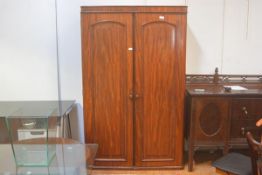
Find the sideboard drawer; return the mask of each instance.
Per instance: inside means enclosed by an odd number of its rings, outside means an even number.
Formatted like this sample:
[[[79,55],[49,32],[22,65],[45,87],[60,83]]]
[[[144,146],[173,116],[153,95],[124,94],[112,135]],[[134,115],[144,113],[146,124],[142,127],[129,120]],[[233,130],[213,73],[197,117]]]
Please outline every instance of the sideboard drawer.
[[[250,98],[237,98],[232,101],[232,110],[231,119],[234,120],[255,120],[259,119],[262,115],[262,99]]]
[[[256,128],[255,124],[257,120],[232,120],[231,123],[231,127],[230,136],[232,139],[237,138],[245,138],[245,135],[247,131],[251,129],[253,135],[259,135],[259,134],[258,130],[252,130],[252,129]]]

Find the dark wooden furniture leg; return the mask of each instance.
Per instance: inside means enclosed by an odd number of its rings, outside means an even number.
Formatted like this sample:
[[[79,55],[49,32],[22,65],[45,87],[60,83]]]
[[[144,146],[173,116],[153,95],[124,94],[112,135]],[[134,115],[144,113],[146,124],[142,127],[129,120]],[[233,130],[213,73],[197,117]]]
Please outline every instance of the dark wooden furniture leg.
[[[194,155],[193,150],[191,150],[189,151],[188,160],[188,171],[193,171],[193,153]]]
[[[193,164],[194,150],[193,144],[192,144],[190,140],[189,144],[188,155],[188,171],[193,171]]]

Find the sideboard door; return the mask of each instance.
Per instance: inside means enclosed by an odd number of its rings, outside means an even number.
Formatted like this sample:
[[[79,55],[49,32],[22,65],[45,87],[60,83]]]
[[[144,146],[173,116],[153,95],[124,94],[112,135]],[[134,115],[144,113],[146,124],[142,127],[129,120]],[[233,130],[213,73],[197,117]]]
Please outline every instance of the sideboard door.
[[[193,138],[194,145],[200,145],[204,146],[213,145],[217,145],[224,146],[226,139],[228,130],[229,122],[229,102],[226,98],[222,98],[216,97],[217,98],[207,97],[200,98],[195,97],[192,101],[191,118],[191,122],[192,122],[191,126],[190,133]]]
[[[128,97],[132,95],[133,88],[132,84],[133,78],[133,53],[131,48],[133,47],[132,32],[132,14],[126,13],[121,14],[95,13],[88,14],[82,13],[82,28],[83,84],[84,103],[85,129],[85,137],[86,143],[97,143],[99,147],[96,159],[96,165],[111,166],[131,166],[133,162],[133,101]]]

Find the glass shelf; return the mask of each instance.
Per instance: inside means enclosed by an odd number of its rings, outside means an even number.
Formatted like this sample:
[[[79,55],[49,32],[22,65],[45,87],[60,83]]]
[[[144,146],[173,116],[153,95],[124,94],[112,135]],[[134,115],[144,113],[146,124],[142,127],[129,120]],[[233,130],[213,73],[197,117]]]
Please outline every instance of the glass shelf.
[[[3,117],[15,115],[17,114],[13,113],[20,109],[24,109],[25,113],[22,115],[27,116],[33,115],[38,116],[43,116],[47,114],[50,110],[50,109],[54,109],[53,117],[54,116],[62,116],[73,106],[74,102],[74,101],[70,100],[72,101],[0,101],[0,117]],[[26,109],[31,109],[29,110]]]
[[[62,175],[66,174],[75,175],[85,175],[90,174],[97,150],[98,146],[97,144],[68,144],[62,143],[64,144],[56,144],[56,155],[53,159],[49,166],[38,167],[34,166],[27,166],[17,167],[12,154],[11,144],[0,144],[0,174],[16,174],[20,175],[25,174],[30,174],[53,175]],[[33,158],[37,159],[36,154]]]

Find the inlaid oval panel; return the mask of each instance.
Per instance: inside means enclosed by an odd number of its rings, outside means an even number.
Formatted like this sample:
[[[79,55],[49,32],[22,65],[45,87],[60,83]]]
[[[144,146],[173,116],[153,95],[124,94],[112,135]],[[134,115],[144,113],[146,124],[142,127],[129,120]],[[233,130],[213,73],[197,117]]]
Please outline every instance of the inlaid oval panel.
[[[199,117],[199,121],[200,127],[204,134],[210,136],[216,135],[218,132],[222,123],[222,119],[221,114],[219,107],[216,104],[212,103],[208,103],[203,109]]]

